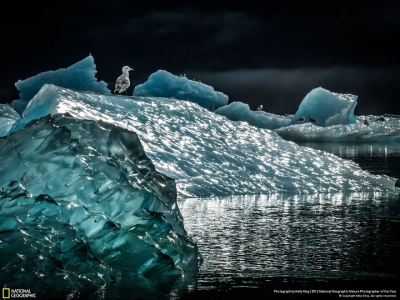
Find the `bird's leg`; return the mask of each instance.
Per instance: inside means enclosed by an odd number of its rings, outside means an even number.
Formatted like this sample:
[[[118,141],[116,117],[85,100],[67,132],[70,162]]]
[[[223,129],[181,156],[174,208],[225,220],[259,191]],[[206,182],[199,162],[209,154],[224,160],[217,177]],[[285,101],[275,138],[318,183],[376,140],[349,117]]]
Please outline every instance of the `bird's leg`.
[[[125,90],[125,94],[127,97],[127,90]]]

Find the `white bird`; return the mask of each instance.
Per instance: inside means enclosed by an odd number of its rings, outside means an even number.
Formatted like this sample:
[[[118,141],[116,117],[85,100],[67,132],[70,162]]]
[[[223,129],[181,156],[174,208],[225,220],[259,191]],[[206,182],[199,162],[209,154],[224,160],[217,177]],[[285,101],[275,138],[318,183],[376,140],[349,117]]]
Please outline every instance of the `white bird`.
[[[257,109],[257,111],[262,111],[263,109],[263,105],[260,105]]]
[[[135,70],[127,66],[124,66],[122,69],[123,74],[117,78],[115,85],[115,87],[114,94],[117,90],[118,93],[121,93],[125,91],[125,94],[127,94],[127,89],[130,85],[129,75],[129,71],[133,70]]]

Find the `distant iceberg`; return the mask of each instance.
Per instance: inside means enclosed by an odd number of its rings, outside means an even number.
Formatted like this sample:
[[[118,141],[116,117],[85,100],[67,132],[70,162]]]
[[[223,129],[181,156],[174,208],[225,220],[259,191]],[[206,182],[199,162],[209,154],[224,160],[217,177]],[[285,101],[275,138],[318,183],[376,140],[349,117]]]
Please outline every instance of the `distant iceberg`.
[[[284,139],[297,142],[330,142],[353,143],[387,143],[400,142],[400,119],[395,117],[386,117],[384,121],[379,121],[377,116],[357,116],[356,119],[357,119],[356,123],[345,125],[337,125],[326,127],[315,126],[315,125],[309,123],[279,128],[274,131]],[[368,126],[364,125],[364,120],[369,122]]]
[[[146,97],[148,96],[157,97],[172,98],[189,101],[198,104],[204,108],[213,111],[217,108],[226,105],[228,102],[228,96],[220,92],[214,91],[213,87],[187,78],[184,76],[177,76],[163,70],[158,70],[158,71],[150,75],[147,82],[136,86],[133,93],[134,96],[142,96]]]
[[[343,125],[357,123],[354,114],[354,110],[357,104],[357,96],[349,94],[344,94],[334,93],[320,87],[314,89],[308,93],[301,103],[295,115],[294,116],[291,124],[309,123],[309,116],[316,120],[315,125],[325,127],[335,125]]]
[[[107,84],[103,81],[98,82],[95,76],[97,72],[93,57],[89,56],[84,59],[76,63],[65,69],[61,69],[54,71],[48,71],[15,83],[16,88],[20,91],[20,99],[12,101],[11,106],[21,115],[29,102],[38,92],[42,87],[46,83],[68,88],[86,91],[91,91],[105,94],[109,94],[112,92],[107,88]]]
[[[262,111],[251,111],[249,105],[241,102],[234,102],[217,109],[215,113],[226,117],[232,121],[242,121],[246,122],[251,125],[261,128],[269,129],[271,130],[283,127],[289,126],[292,120],[293,119],[283,116],[277,115]]]
[[[216,110],[215,113],[224,116],[233,121],[242,121],[259,128],[263,128],[272,130],[286,140],[297,142],[320,142],[363,143],[387,143],[400,142],[400,120],[399,115],[385,114],[384,121],[379,120],[379,116],[354,116],[354,109],[357,103],[357,96],[345,94],[332,93],[322,88],[318,88],[311,91],[304,99],[295,115],[289,115],[281,116],[262,111],[252,111],[247,104],[240,102],[233,102]],[[312,123],[308,120],[308,116],[316,118],[317,122]],[[368,121],[368,125],[364,124],[365,119]]]

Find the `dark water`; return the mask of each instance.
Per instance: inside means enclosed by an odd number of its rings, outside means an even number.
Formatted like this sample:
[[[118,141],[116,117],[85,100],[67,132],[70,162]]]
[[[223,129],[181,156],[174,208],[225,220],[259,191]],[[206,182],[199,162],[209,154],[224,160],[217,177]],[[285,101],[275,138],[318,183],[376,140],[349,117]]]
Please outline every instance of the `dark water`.
[[[345,297],[362,298],[398,297],[397,288],[400,284],[400,196],[398,191],[391,193],[326,194],[310,196],[300,196],[279,194],[268,196],[245,196],[224,198],[190,199],[180,201],[179,205],[185,221],[185,228],[199,246],[204,262],[198,274],[188,274],[183,277],[164,277],[149,279],[142,277],[128,278],[92,293],[73,293],[68,298],[115,299],[224,299],[239,297],[258,298],[291,298],[336,299]],[[353,160],[372,173],[400,178],[400,144],[382,145],[368,145],[306,144],[315,148],[333,153],[343,158]]]
[[[368,171],[373,174],[381,175],[384,174],[399,179],[400,177],[400,143],[382,144],[375,143],[373,144],[355,144],[347,143],[349,144],[327,143],[300,143],[300,145],[332,153],[342,158],[351,160],[360,165],[363,169]]]

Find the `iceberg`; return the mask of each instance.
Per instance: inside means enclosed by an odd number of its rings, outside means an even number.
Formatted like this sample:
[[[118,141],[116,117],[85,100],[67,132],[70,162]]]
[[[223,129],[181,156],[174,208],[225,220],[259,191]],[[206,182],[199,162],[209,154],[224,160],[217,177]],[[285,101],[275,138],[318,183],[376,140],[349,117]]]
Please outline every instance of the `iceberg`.
[[[269,113],[262,111],[251,111],[248,104],[240,102],[234,102],[217,109],[214,113],[224,116],[233,121],[242,121],[259,128],[263,128],[272,130],[286,140],[297,142],[308,142],[375,143],[387,143],[400,142],[400,119],[398,115],[389,114],[385,114],[383,120],[382,116],[354,116],[354,108],[356,104],[356,96],[332,93],[320,88],[310,92],[303,102],[296,115],[288,115],[282,116]],[[328,111],[323,118],[319,105],[325,101],[329,104],[325,109],[329,107],[331,116],[327,117]],[[314,125],[307,120],[308,115],[316,117],[317,121]],[[313,100],[318,105],[313,107]],[[363,123],[368,120],[368,126]],[[297,121],[302,118],[305,120]],[[335,122],[340,124],[333,125]]]
[[[9,105],[7,104],[0,104],[0,137],[6,135],[12,127],[16,121],[21,119],[20,115]]]
[[[279,128],[288,126],[291,124],[292,118],[288,118],[284,116],[281,116],[262,111],[251,111],[249,105],[241,102],[233,102],[225,106],[218,108],[215,113],[226,117],[232,121],[242,121],[246,122],[251,125],[261,128],[269,129],[271,130]]]
[[[197,247],[184,230],[182,217],[176,202],[177,191],[174,180],[155,170],[155,166],[146,155],[137,135],[133,132],[106,122],[74,118],[67,114],[54,114],[32,121],[21,130],[0,139],[0,232],[1,240],[0,251],[1,281],[12,287],[28,286],[35,290],[54,289],[65,287],[75,288],[91,286],[98,287],[122,276],[144,275],[149,276],[169,275],[198,270],[201,260]]]
[[[112,95],[102,82],[96,82],[93,58],[89,57],[65,70],[43,73],[19,83],[21,99],[12,103],[22,111],[22,118],[8,106],[1,107],[0,128],[6,128],[0,140],[0,250],[1,281],[12,287],[28,286],[35,290],[88,287],[99,287],[118,278],[186,274],[198,271],[202,258],[196,245],[186,231],[177,202],[179,198],[279,193],[286,194],[385,191],[395,189],[395,179],[382,175],[371,175],[353,162],[341,159],[332,154],[300,146],[281,137],[285,130],[307,128],[326,130],[329,128],[305,124],[278,128],[273,131],[268,128],[288,123],[289,119],[262,112],[252,112],[245,104],[237,103],[218,110],[218,114],[212,112],[216,107],[227,105],[228,98],[211,87],[160,71],[151,75],[148,82],[135,88],[136,96]],[[267,128],[259,128],[244,122],[228,120],[230,112],[233,118],[241,118]],[[361,119],[349,125],[332,125],[330,129],[342,126],[361,126]],[[369,128],[379,127],[384,133],[383,123],[373,123]],[[59,73],[62,86],[52,84]],[[328,118],[338,120],[344,109],[339,113]]]
[[[291,124],[297,124],[306,122],[309,122],[308,117],[309,116],[317,121],[313,124],[323,127],[342,124],[351,124],[356,123],[354,112],[355,107],[357,104],[357,96],[349,94],[344,94],[334,93],[320,87],[314,89],[306,95],[293,118]]]
[[[356,116],[356,123],[345,125],[337,125],[326,127],[315,126],[309,123],[289,126],[275,129],[274,131],[284,139],[296,142],[330,142],[353,143],[387,143],[400,142],[400,119],[395,117],[386,117],[384,121],[378,120],[378,116],[368,115],[370,116]],[[367,127],[364,123],[364,119],[368,121],[369,125]]]
[[[11,106],[21,115],[29,102],[38,92],[44,84],[51,83],[63,87],[80,90],[84,90],[96,92],[104,94],[109,94],[112,92],[107,88],[107,84],[103,81],[97,82],[95,75],[97,73],[93,58],[91,55],[65,69],[60,69],[56,71],[48,71],[15,83],[16,88],[20,91],[20,99],[12,101]]]
[[[383,176],[374,176],[364,171],[356,164],[339,158],[333,155],[302,147],[292,142],[285,141],[277,134],[269,130],[255,127],[243,122],[235,122],[209,111],[194,103],[170,98],[122,96],[118,95],[102,95],[91,92],[76,91],[46,84],[31,101],[23,114],[23,118],[15,123],[12,131],[20,130],[29,122],[47,115],[64,114],[68,113],[77,120],[99,120],[136,133],[143,145],[145,152],[154,164],[157,171],[176,180],[179,197],[200,197],[271,193],[275,192],[306,193],[354,191],[394,188],[394,180]]]
[[[133,96],[140,96],[149,97],[147,96],[157,97],[172,98],[189,101],[197,104],[212,111],[219,107],[226,105],[228,102],[228,96],[220,92],[216,92],[211,86],[189,79],[184,76],[176,76],[164,70],[158,70],[158,71],[150,75],[146,83],[137,85],[134,89]]]

